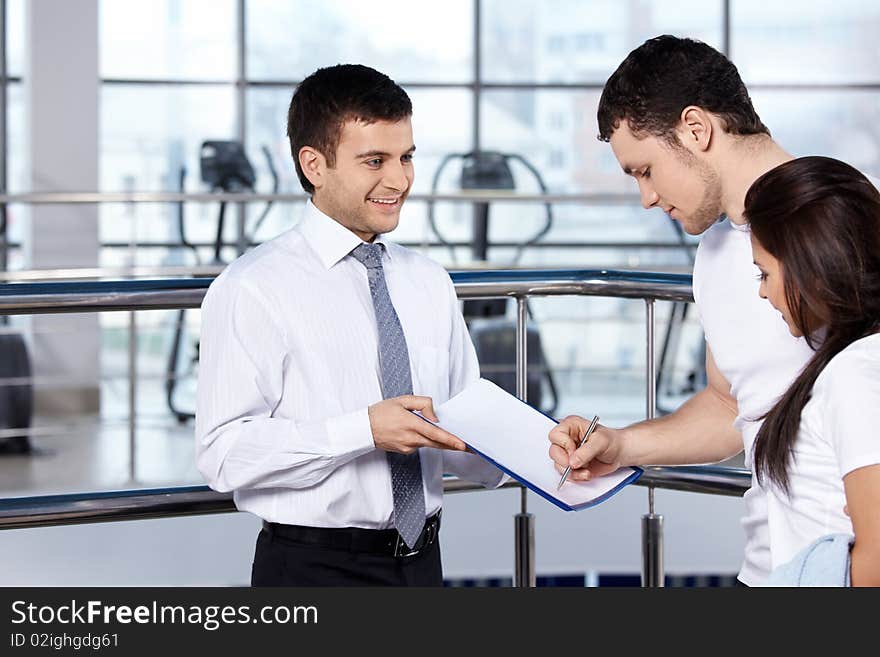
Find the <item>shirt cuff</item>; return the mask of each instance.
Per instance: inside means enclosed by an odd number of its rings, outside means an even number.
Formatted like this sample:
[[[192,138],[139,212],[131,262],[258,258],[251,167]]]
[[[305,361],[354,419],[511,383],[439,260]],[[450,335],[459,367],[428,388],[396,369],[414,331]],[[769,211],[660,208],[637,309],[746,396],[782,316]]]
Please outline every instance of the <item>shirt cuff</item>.
[[[375,445],[370,424],[367,407],[357,411],[328,419],[326,425],[327,436],[333,453],[338,454],[351,454],[357,456],[375,449]]]
[[[492,464],[478,455],[469,453],[444,450],[444,472],[455,475],[461,478],[481,485],[486,488],[496,488],[510,480],[509,476]]]

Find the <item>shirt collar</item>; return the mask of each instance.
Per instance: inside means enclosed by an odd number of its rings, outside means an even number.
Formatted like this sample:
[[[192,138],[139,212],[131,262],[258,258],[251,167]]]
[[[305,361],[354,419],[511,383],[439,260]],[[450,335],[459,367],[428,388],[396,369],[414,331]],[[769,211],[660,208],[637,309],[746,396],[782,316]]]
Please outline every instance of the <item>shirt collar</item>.
[[[346,256],[355,248],[363,242],[357,235],[332,218],[321,211],[309,200],[306,204],[298,229],[324,265],[328,270]],[[390,258],[389,242],[381,235],[377,235],[373,243],[382,244],[385,256]]]
[[[728,219],[729,224],[731,228],[739,232],[744,233],[750,233],[750,226],[748,222],[740,224],[738,224]]]

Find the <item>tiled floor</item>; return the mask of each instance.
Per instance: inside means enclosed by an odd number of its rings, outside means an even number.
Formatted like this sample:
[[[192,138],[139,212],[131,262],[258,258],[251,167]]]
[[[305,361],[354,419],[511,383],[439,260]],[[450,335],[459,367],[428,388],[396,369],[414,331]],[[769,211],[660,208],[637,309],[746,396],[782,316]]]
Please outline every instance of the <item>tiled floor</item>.
[[[33,453],[29,455],[5,455],[0,458],[0,495],[9,496],[166,486],[204,483],[193,462],[193,423],[180,424],[168,411],[161,396],[144,385],[139,394],[139,412],[136,427],[134,457],[133,461],[125,407],[112,387],[105,385],[102,391],[104,409],[101,414],[60,417],[35,417],[33,426],[35,433],[31,438]]]

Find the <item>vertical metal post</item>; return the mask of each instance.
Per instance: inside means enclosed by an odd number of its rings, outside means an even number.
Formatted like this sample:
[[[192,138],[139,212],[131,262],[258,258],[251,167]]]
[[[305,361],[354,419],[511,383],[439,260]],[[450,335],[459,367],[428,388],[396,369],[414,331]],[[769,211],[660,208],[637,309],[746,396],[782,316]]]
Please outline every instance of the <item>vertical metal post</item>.
[[[521,490],[521,512],[515,516],[515,587],[536,587],[535,561],[534,554],[534,515],[527,513],[527,490],[524,486]],[[527,402],[527,313],[526,298],[517,296],[516,343],[516,365],[517,397]]]
[[[472,151],[479,151],[481,147],[481,117],[482,69],[482,55],[481,51],[482,35],[482,23],[481,0],[473,0],[473,19],[474,23],[473,46],[473,91],[472,106],[473,114]]]
[[[128,338],[128,400],[129,410],[128,417],[129,449],[129,481],[136,482],[137,468],[136,439],[137,404],[137,369],[138,337],[136,311],[129,311]],[[126,211],[130,220],[130,231],[127,255],[127,264],[133,270],[136,264],[136,259],[138,235],[138,214],[134,203],[126,203]],[[130,194],[134,192],[134,177],[128,176],[124,180],[125,190]]]
[[[236,117],[238,138],[244,148],[246,148],[247,130],[247,97],[246,20],[246,11],[245,0],[239,0],[236,5],[237,19],[237,38],[236,91]],[[235,204],[236,210],[236,254],[241,255],[248,249],[247,222],[247,212],[248,204],[241,202]]]
[[[129,421],[128,425],[129,431],[129,478],[132,482],[136,480],[137,467],[136,444],[137,377],[137,345],[138,341],[136,311],[129,311],[128,347],[128,370],[129,384],[128,388],[129,396]]]
[[[136,428],[137,416],[137,365],[138,343],[137,320],[136,311],[129,311],[128,316],[128,430],[129,456],[129,481],[134,482],[137,478]],[[133,203],[128,203],[126,207],[130,220],[130,232],[127,262],[132,272],[136,264],[136,252],[138,236],[137,210]],[[126,191],[130,193],[134,191],[134,177],[125,177],[125,183]]]
[[[642,587],[659,588],[664,586],[663,543],[663,516],[650,513],[642,517],[643,564]]]
[[[482,78],[481,35],[482,25],[481,0],[473,0],[473,85],[472,108],[473,114],[472,137],[472,150],[475,154],[481,151],[481,106]],[[472,206],[472,260],[479,262],[487,261],[488,239],[488,224],[489,202],[475,202]]]
[[[8,161],[7,122],[7,70],[6,51],[7,47],[6,36],[6,17],[7,5],[6,0],[0,0],[0,192],[7,194],[7,165]],[[5,203],[0,205],[0,272],[5,272],[8,267],[8,231],[7,208]],[[6,323],[8,318],[3,317],[1,322]]]
[[[722,5],[722,52],[726,57],[731,58],[731,11],[730,0],[723,0]]]
[[[655,360],[655,336],[654,299],[645,299],[646,307],[646,374],[647,378],[646,395],[646,417],[650,419],[654,418],[656,414],[656,383]]]
[[[648,487],[649,513],[642,517],[642,587],[664,587],[663,550],[663,516],[654,514],[654,488]],[[654,418],[656,413],[656,381],[654,348],[655,338],[654,299],[645,299],[646,307],[646,415],[648,419]]]

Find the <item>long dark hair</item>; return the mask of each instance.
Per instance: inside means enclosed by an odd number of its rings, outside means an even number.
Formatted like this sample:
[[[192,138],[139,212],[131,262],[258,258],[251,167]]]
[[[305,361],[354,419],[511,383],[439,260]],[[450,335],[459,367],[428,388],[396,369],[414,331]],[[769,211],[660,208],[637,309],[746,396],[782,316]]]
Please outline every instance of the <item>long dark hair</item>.
[[[755,181],[745,197],[745,213],[753,235],[766,251],[779,261],[784,279],[784,291],[791,318],[815,353],[791,386],[766,415],[755,441],[754,462],[759,483],[766,476],[785,491],[789,490],[788,469],[799,428],[802,410],[810,398],[816,378],[833,357],[854,341],[880,330],[880,193],[858,170],[836,159],[813,156],[794,159],[771,170]]]

